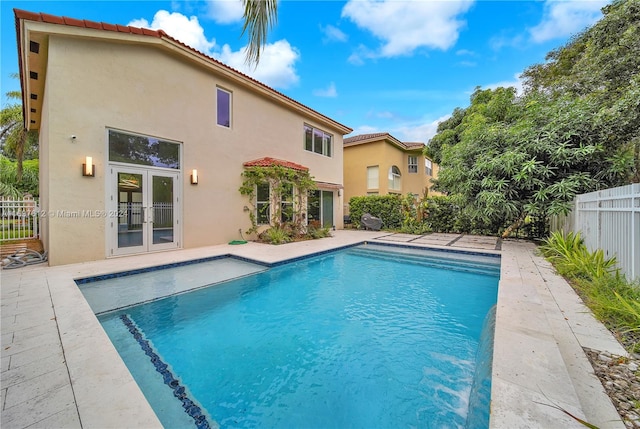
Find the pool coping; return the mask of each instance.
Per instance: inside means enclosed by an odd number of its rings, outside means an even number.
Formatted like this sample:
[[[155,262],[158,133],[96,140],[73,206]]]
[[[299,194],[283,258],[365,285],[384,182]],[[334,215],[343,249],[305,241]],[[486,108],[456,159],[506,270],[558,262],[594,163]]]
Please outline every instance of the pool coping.
[[[296,253],[294,259],[370,241],[389,233],[335,230],[333,238],[273,246],[251,243],[240,246],[223,245],[54,267],[37,266],[2,272],[2,425],[25,427],[36,424],[63,427],[162,427],[159,421],[82,295],[74,279],[159,265],[220,256],[228,254],[267,264],[283,263]],[[568,284],[555,274],[547,262],[535,254],[535,246],[527,242],[503,241],[501,251],[450,248],[407,242],[405,246],[501,255],[501,279],[499,285],[493,373],[490,428],[539,427],[585,427],[554,406],[559,406],[577,416],[602,427],[624,427],[584,354],[582,346],[618,354],[626,353],[609,332],[590,315]],[[50,387],[42,381],[52,379]]]

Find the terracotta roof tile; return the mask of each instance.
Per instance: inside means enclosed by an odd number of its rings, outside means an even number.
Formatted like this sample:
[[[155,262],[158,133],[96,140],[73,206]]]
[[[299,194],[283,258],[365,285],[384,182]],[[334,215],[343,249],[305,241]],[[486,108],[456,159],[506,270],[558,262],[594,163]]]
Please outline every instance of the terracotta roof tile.
[[[413,149],[416,148],[420,148],[425,146],[425,143],[417,142],[403,142],[407,148]]]
[[[113,24],[105,23],[103,21],[102,25],[102,29],[104,30],[116,32],[118,31],[118,26]]]
[[[389,140],[405,149],[411,150],[420,148],[425,146],[425,143],[415,142],[402,142],[394,137],[388,133],[373,133],[369,134],[362,134],[343,139],[343,143],[346,145],[351,143],[355,143],[360,141],[374,139],[377,141],[384,139]]]
[[[97,22],[84,20],[86,21],[83,21],[86,28],[102,30],[102,24]]]
[[[263,167],[280,166],[300,171],[308,171],[309,168],[299,164],[284,160],[281,160],[269,157],[266,157],[258,159],[252,161],[248,161],[243,164],[244,167]]]
[[[281,93],[259,81],[195,49],[172,37],[162,30],[155,30],[103,23],[97,23],[85,20],[77,20],[73,19],[73,24],[66,24],[67,25],[79,26],[92,29],[99,29],[109,31],[138,34],[142,34],[146,36],[165,38],[186,48],[194,52],[210,61],[219,65],[255,83],[273,93],[277,94],[295,104],[309,110],[315,114],[340,127],[351,130],[350,128],[342,124]],[[16,18],[16,28],[18,28],[18,20],[20,19],[66,25],[64,21],[70,19],[42,13],[35,13],[18,9],[14,9],[14,13]],[[85,25],[78,25],[82,23]]]
[[[370,134],[363,134],[354,136],[347,138],[344,139],[344,144],[351,143],[367,139],[386,136],[389,134],[387,133],[372,133]]]
[[[64,18],[58,16],[42,13],[40,15],[41,19],[39,20],[46,23],[63,24],[61,25],[65,25]]]
[[[85,27],[84,21],[76,19],[64,17],[63,18],[65,25],[73,26],[78,27]]]

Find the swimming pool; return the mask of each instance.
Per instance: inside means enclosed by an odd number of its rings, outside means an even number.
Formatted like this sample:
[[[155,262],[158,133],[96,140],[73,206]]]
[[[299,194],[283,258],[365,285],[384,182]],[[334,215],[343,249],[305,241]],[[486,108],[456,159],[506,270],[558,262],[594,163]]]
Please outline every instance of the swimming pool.
[[[101,322],[165,427],[193,427],[195,423],[226,427],[464,427],[483,321],[496,300],[500,259],[476,254],[433,252],[398,247],[366,245],[333,252],[260,271],[237,280],[100,315]],[[166,387],[167,371],[178,390]],[[138,283],[131,275],[130,284]],[[185,399],[190,409],[185,413]]]

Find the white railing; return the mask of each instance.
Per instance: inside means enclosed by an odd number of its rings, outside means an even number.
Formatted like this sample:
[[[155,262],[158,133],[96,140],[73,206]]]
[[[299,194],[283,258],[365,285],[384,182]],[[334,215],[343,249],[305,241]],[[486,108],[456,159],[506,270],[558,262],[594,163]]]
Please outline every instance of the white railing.
[[[17,200],[0,197],[0,242],[18,239],[26,239],[39,238],[39,208],[37,200],[27,196],[23,199]]]
[[[154,225],[158,227],[169,227],[173,226],[173,203],[164,203],[156,202],[153,204],[154,210]]]
[[[602,249],[607,257],[616,257],[620,270],[629,280],[640,279],[640,184],[629,185],[580,195],[575,198],[573,212],[565,218],[555,219],[551,224],[551,231],[556,230],[580,232],[585,244],[590,251]]]
[[[138,202],[134,202],[128,203],[124,202],[119,204],[119,225],[128,225],[131,227],[140,227],[143,222],[148,221],[148,209],[143,207],[142,203]],[[173,225],[173,203],[161,203],[157,202],[153,204],[153,223],[157,226],[166,226],[168,227]]]

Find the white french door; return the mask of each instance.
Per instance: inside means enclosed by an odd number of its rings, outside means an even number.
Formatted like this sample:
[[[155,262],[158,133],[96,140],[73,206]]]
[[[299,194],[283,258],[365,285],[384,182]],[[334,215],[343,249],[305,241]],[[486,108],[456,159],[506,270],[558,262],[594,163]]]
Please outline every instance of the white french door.
[[[111,194],[110,199],[110,213],[115,215],[109,218],[108,228],[110,228],[109,252],[110,256],[140,253],[178,248],[180,244],[180,237],[179,182],[179,173],[175,172],[139,167],[124,167],[111,165],[110,170]]]

